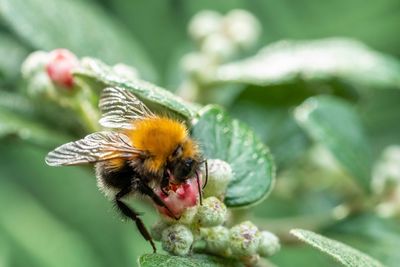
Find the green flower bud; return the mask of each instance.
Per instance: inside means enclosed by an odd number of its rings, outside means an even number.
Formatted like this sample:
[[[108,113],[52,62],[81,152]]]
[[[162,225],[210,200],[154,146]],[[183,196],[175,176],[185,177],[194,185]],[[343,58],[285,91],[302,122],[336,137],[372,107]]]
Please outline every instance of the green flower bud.
[[[151,235],[155,241],[161,241],[162,237],[162,234],[165,229],[169,226],[165,221],[160,220],[152,226],[151,231]]]
[[[204,190],[204,196],[207,197],[211,196],[215,196],[222,200],[224,198],[225,194],[228,184],[231,180],[233,175],[232,170],[229,164],[222,160],[217,159],[208,160],[208,181],[206,186]],[[205,174],[202,175],[205,177]]]
[[[198,207],[197,206],[193,206],[186,209],[182,214],[179,220],[179,223],[183,224],[188,225],[192,224],[196,216]]]
[[[260,35],[261,30],[261,26],[259,22],[254,15],[249,12],[245,10],[236,9],[229,12],[224,18],[224,30],[227,36],[231,39],[233,43],[242,48],[248,48],[255,44],[258,39]]]
[[[244,266],[257,266],[258,263],[260,259],[260,255],[257,254],[253,254],[255,255],[241,257],[240,260],[242,262],[246,265]]]
[[[220,225],[226,221],[227,217],[227,209],[224,203],[223,203],[218,199],[215,197],[211,197],[204,199],[203,204],[203,205],[198,207],[198,210],[196,216],[198,222],[201,227],[210,227]]]
[[[22,76],[24,79],[28,79],[32,77],[34,75],[40,72],[44,73],[45,71],[45,66],[49,60],[49,53],[47,52],[41,51],[38,51],[31,53],[25,60],[22,64],[21,69]]]
[[[234,55],[236,51],[236,47],[230,39],[224,35],[219,33],[215,34],[213,34],[206,38],[203,43],[201,47],[201,51],[205,53],[207,55],[213,57],[220,62],[225,60],[228,59]]]
[[[230,255],[229,246],[229,229],[223,226],[215,226],[217,227],[207,228],[202,228],[201,230],[201,234],[206,243],[206,250],[213,253],[226,257]]]
[[[182,58],[181,63],[182,69],[193,79],[198,83],[205,84],[209,82],[213,79],[215,73],[216,65],[215,60],[202,53],[193,52],[186,55]]]
[[[189,24],[188,30],[191,37],[196,41],[200,42],[212,34],[214,34],[221,31],[222,21],[222,15],[217,12],[209,10],[205,10],[196,14],[191,20]]]
[[[235,226],[230,229],[230,246],[232,253],[235,257],[241,257],[250,256],[256,254],[259,245],[260,239],[260,233],[255,225],[248,221],[247,221]]]
[[[268,257],[276,253],[280,250],[280,245],[278,237],[270,232],[266,231],[262,231],[260,234],[260,240],[257,252],[262,256],[264,257]]]
[[[183,225],[179,224],[175,224],[165,229],[162,233],[162,238],[161,240],[163,249],[168,252],[175,255],[181,255],[179,256],[187,255],[190,251],[194,240],[193,235],[189,228]]]

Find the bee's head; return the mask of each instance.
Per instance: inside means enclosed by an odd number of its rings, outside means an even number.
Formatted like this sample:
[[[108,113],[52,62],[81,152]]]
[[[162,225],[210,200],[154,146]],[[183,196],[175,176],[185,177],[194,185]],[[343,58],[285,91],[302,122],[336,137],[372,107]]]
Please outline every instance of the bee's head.
[[[195,173],[199,166],[199,157],[196,145],[194,143],[191,139],[187,141],[178,145],[171,156],[169,161],[167,165],[167,169],[175,182],[181,183],[195,175]]]
[[[198,163],[195,159],[191,158],[183,158],[177,162],[176,163],[172,170],[172,173],[177,182],[183,182],[188,179],[194,176],[195,172],[198,167]]]

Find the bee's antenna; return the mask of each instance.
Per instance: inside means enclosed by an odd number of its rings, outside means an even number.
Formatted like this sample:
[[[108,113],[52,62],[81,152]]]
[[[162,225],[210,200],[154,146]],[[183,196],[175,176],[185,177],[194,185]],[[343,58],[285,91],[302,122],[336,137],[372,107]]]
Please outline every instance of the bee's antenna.
[[[200,180],[198,172],[196,170],[195,174],[196,172],[196,177],[198,189],[199,193],[200,205],[202,205],[202,189],[200,184]]]
[[[204,160],[205,168],[205,181],[202,187],[203,190],[206,186],[208,181],[208,164],[207,160]]]

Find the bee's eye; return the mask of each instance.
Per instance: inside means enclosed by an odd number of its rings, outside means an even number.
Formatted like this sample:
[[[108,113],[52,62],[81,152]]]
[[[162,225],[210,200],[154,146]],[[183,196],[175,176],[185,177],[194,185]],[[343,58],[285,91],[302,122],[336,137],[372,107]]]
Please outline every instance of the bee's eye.
[[[189,159],[185,159],[184,162],[183,160],[185,167],[190,168],[191,168],[191,167],[193,164],[194,160],[191,158],[187,158]]]
[[[186,158],[181,161],[180,162],[176,167],[175,171],[175,175],[177,179],[182,181],[186,179],[193,174],[195,162],[194,159],[190,158]]]

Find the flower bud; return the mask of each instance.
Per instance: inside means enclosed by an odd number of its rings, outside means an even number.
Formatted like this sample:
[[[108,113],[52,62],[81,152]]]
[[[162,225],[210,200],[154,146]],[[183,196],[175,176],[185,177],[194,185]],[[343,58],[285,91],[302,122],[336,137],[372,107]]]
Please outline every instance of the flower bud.
[[[190,35],[194,40],[201,41],[212,34],[216,33],[221,30],[222,15],[214,11],[209,10],[205,10],[196,14],[191,20],[189,24],[188,30]]]
[[[386,193],[385,190],[389,187],[393,188],[393,184],[394,185],[400,186],[400,164],[399,166],[400,158],[400,146],[396,145],[392,145],[385,148],[380,158],[373,168],[373,177],[371,185],[374,192],[378,194],[382,194]]]
[[[193,235],[189,228],[183,225],[179,224],[175,224],[163,230],[162,237],[162,246],[164,250],[172,254],[181,256],[186,255],[190,252],[192,245],[194,240]]]
[[[267,257],[271,256],[276,253],[280,250],[280,245],[278,237],[270,232],[266,231],[261,231],[260,236],[260,240],[257,252],[263,257]]]
[[[51,51],[49,55],[49,59],[46,65],[46,69],[47,73],[52,81],[56,84],[62,86],[66,88],[72,88],[74,83],[72,74],[72,70],[79,65],[79,61],[75,55],[68,50],[64,49],[58,49]]]
[[[260,24],[256,18],[249,12],[245,10],[232,10],[225,16],[224,21],[224,29],[227,35],[234,43],[243,48],[247,48],[255,44],[260,34],[261,28]]]
[[[230,166],[227,162],[217,159],[208,160],[208,181],[206,186],[204,190],[204,196],[207,197],[211,196],[215,196],[222,200],[223,200],[228,184],[231,180],[233,175],[232,170]]]
[[[260,239],[260,234],[256,226],[250,222],[247,221],[235,226],[230,229],[230,237],[229,241],[231,250],[233,255],[240,258],[241,257],[250,256],[256,254],[259,245]]]
[[[180,217],[185,210],[190,207],[196,206],[197,202],[199,198],[199,194],[197,182],[196,178],[192,178],[187,180],[183,183],[174,185],[170,187],[168,191],[168,195],[165,195],[159,188],[155,192],[163,201],[169,209],[156,205],[156,207],[160,213],[164,215],[168,218]],[[170,213],[171,210],[173,214]]]
[[[215,226],[217,227],[205,228],[201,228],[201,234],[206,243],[206,250],[213,253],[226,257],[230,255],[229,246],[229,229],[223,226]]]
[[[236,48],[231,39],[230,39],[224,35],[219,33],[217,33],[209,36],[205,39],[201,47],[202,52],[203,52],[207,55],[215,58],[220,61],[225,60],[231,57],[235,52]]]
[[[188,225],[192,224],[196,216],[198,208],[197,206],[193,206],[193,207],[186,208],[186,209],[182,214],[178,222],[182,224]]]
[[[160,220],[154,224],[151,228],[151,235],[155,241],[161,241],[162,237],[162,234],[165,229],[169,226],[165,221],[161,220]]]
[[[198,222],[201,228],[202,227],[210,227],[220,225],[226,221],[227,217],[227,209],[224,203],[221,202],[218,198],[214,197],[208,197],[210,198],[206,198],[203,202],[203,205],[199,206],[198,209],[196,216]]]
[[[189,76],[196,80],[196,82],[203,84],[208,82],[212,79],[214,75],[214,71],[216,67],[216,64],[213,59],[204,54],[200,53],[189,53],[183,57],[181,62],[183,70],[187,72]]]
[[[21,70],[22,76],[24,79],[28,79],[33,77],[36,73],[43,72],[46,65],[49,60],[49,53],[42,51],[37,51],[32,53],[25,59],[26,60],[22,63]]]
[[[244,263],[245,266],[257,266],[258,263],[260,259],[260,255],[256,254],[253,254],[253,255],[241,257],[240,260],[240,261]]]

